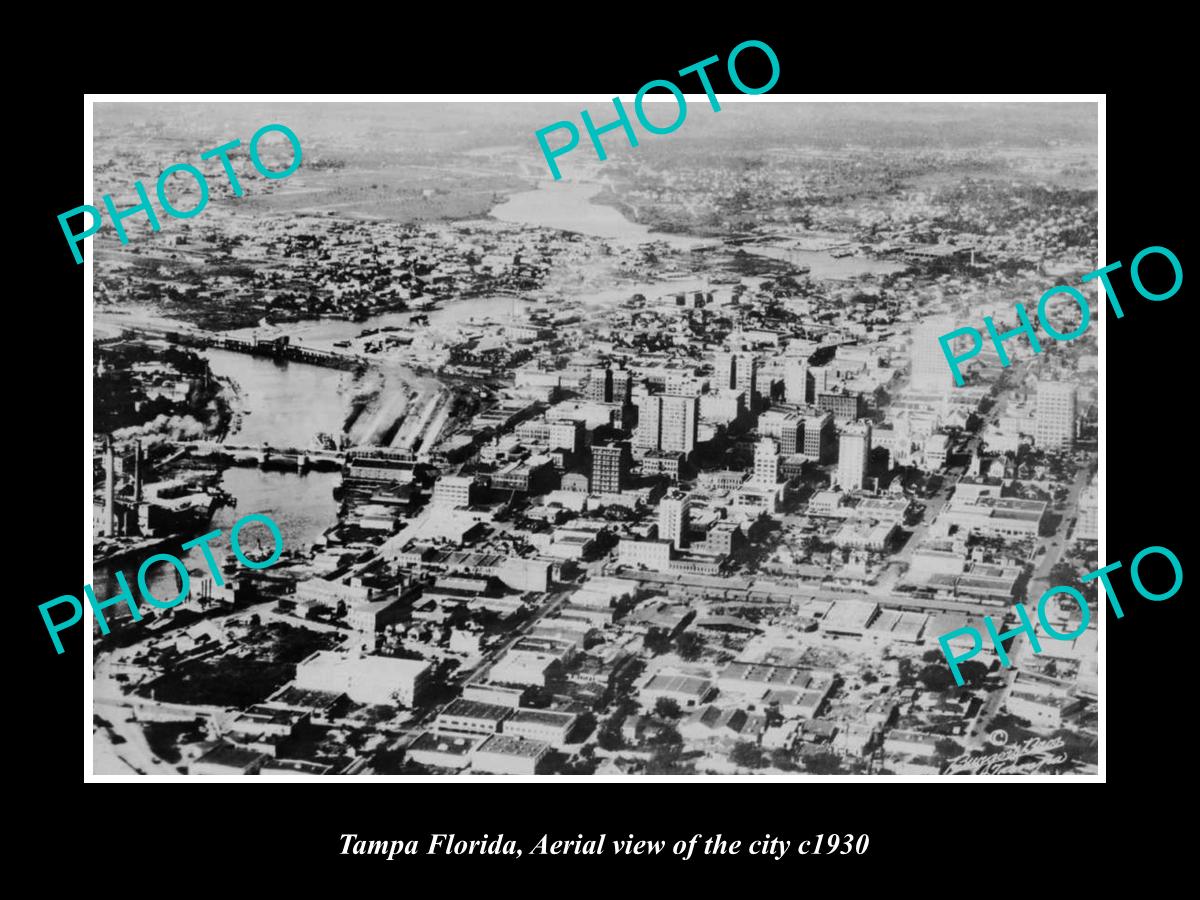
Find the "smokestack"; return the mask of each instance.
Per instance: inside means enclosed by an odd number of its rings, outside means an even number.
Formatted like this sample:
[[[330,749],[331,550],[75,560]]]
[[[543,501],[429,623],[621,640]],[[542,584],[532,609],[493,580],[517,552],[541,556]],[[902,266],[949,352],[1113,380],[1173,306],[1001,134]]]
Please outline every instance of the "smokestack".
[[[115,464],[113,442],[110,435],[105,440],[104,464],[105,468],[104,521],[105,534],[111,536],[115,534]]]
[[[134,492],[133,501],[135,505],[140,504],[142,497],[142,474],[143,450],[141,440],[136,440],[135,445],[134,470]]]

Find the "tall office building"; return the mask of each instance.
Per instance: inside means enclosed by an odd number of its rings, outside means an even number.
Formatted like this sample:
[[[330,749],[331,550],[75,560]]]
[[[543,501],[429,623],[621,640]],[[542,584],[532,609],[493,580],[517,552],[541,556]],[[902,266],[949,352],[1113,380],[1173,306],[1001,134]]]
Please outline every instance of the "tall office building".
[[[809,366],[808,372],[809,384],[809,395],[815,399],[823,393],[827,393],[838,384],[831,365]]]
[[[820,392],[817,396],[817,407],[823,411],[832,412],[836,421],[841,422],[854,422],[862,416],[863,408],[861,393],[837,390],[830,392]]]
[[[611,382],[611,392],[609,402],[628,405],[630,401],[633,382],[632,371],[623,368],[610,370]]]
[[[633,440],[635,446],[641,450],[651,451],[659,448],[660,443],[662,412],[662,404],[663,394],[640,394],[634,399],[638,409],[638,421]]]
[[[847,424],[842,430],[839,442],[839,457],[837,473],[837,483],[845,490],[860,490],[864,486],[871,450],[871,426],[869,422]]]
[[[941,348],[939,337],[952,331],[957,327],[952,318],[939,316],[927,319],[914,326],[912,333],[913,342],[909,352],[911,369],[910,382],[913,388],[920,390],[936,390],[940,388],[951,388],[954,384],[954,379],[951,369]]]
[[[699,397],[683,395],[663,395],[662,400],[661,431],[659,449],[668,452],[678,452],[689,454],[694,450],[698,435],[699,407]]]
[[[734,381],[733,387],[743,392],[746,396],[751,409],[755,409],[758,391],[757,377],[758,361],[753,355],[739,354],[735,362]]]
[[[744,393],[748,408],[753,411],[757,409],[758,389],[757,378],[758,362],[755,356],[749,353],[739,351],[717,353],[714,360],[713,387],[715,391],[734,389]]]
[[[770,438],[762,438],[755,447],[754,460],[754,480],[759,487],[774,488],[778,482],[779,464],[779,454],[775,441]]]
[[[826,412],[817,415],[807,417],[804,422],[803,431],[803,454],[818,463],[823,462],[828,458],[834,430],[832,413]]]
[[[632,373],[626,369],[616,369],[609,367],[592,367],[583,390],[584,397],[592,402],[629,404],[632,386]]]
[[[780,451],[783,456],[790,456],[802,452],[803,448],[804,427],[803,422],[797,415],[789,418],[782,424],[780,431]]]
[[[612,392],[612,372],[606,367],[593,367],[590,372],[583,392],[585,397],[592,402],[608,402]]]
[[[698,434],[699,410],[699,396],[661,394],[643,396],[639,403],[639,420],[634,443],[641,449],[690,454],[695,447]]]
[[[788,358],[785,363],[785,395],[789,404],[803,404],[808,402],[809,395],[808,386],[808,363],[807,358]]]
[[[1076,405],[1076,389],[1073,384],[1056,382],[1038,382],[1036,397],[1035,432],[1035,441],[1038,449],[1052,449],[1072,446],[1075,435]]]
[[[629,456],[628,445],[623,443],[595,445],[591,446],[592,460],[592,470],[591,491],[598,494],[619,493],[625,488],[629,470]]]
[[[577,454],[583,445],[584,427],[582,422],[571,420],[556,420],[548,423],[547,432],[547,442],[550,449],[563,449]]]
[[[690,499],[687,494],[681,491],[672,491],[663,497],[659,504],[658,533],[659,539],[670,540],[677,549],[682,547],[687,534]]]
[[[736,382],[736,354],[727,352],[715,354],[714,360],[713,391],[732,389]]]

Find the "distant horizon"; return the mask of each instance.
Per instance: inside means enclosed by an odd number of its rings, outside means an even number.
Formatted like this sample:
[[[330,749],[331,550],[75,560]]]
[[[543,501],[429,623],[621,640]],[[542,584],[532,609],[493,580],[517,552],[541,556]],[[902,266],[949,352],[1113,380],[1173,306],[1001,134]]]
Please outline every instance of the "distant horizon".
[[[745,139],[745,129],[770,129],[782,143],[819,148],[864,146],[924,149],[1043,148],[1064,145],[1095,148],[1097,143],[1097,112],[1095,103],[968,103],[782,102],[731,102],[715,113],[707,105],[689,101],[686,123],[667,140],[643,134],[644,147],[686,146],[700,140]],[[178,130],[180,140],[259,127],[263,121],[283,120],[317,140],[352,146],[357,152],[437,147],[462,151],[488,146],[536,146],[533,131],[556,119],[578,119],[580,104],[568,102],[497,102],[430,103],[408,102],[319,103],[315,102],[180,103],[96,103],[94,119],[97,140],[128,136],[130,129]],[[597,123],[609,121],[603,102],[585,103]],[[761,151],[774,143],[755,133],[756,149]],[[397,138],[413,142],[408,148],[395,145]]]

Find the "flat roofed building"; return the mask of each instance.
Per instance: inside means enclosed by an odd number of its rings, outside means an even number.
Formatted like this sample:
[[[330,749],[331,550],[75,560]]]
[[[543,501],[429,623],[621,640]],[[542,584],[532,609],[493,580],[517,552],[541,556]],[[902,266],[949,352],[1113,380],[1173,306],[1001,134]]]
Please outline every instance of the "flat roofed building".
[[[396,703],[409,707],[414,705],[431,682],[432,666],[428,661],[366,655],[352,655],[331,651],[318,651],[297,666],[295,684],[303,689],[343,693],[358,703],[385,705]]]
[[[927,614],[909,611],[883,610],[875,621],[868,627],[866,635],[884,640],[897,640],[909,643],[916,643],[920,642],[929,618]]]
[[[460,507],[468,506],[472,503],[474,479],[472,476],[442,476],[435,482],[432,503],[439,506]]]
[[[412,604],[422,591],[422,585],[418,582],[414,582],[410,585],[398,590],[396,596],[382,596],[375,599],[355,601],[347,604],[346,624],[351,628],[368,635],[373,635],[390,625],[400,623],[409,617]]]
[[[1048,504],[1042,501],[986,496],[982,496],[973,501],[959,501],[957,497],[952,498],[940,517],[952,524],[986,535],[1021,538],[1037,538]]]
[[[472,754],[472,768],[483,773],[521,775],[534,775],[538,773],[552,749],[550,744],[543,741],[531,740],[500,734],[489,736]]]
[[[268,698],[264,706],[277,707],[305,711],[309,716],[311,721],[318,724],[328,725],[343,712],[349,701],[344,693],[301,689],[293,685],[286,685]]]
[[[338,580],[329,580],[321,578],[310,578],[303,581],[298,582],[292,599],[299,606],[309,607],[317,605],[335,608],[340,601],[347,604],[370,601],[377,592],[370,587],[345,584]]]
[[[266,754],[221,741],[197,758],[189,767],[189,774],[196,775],[257,775],[269,758]]]
[[[346,477],[351,480],[385,482],[408,483],[414,481],[415,463],[411,462],[363,457],[356,457],[347,464]]]
[[[309,722],[308,712],[261,705],[254,705],[239,713],[227,726],[226,731],[247,735],[266,735],[290,737],[296,730]]]
[[[453,701],[438,714],[433,727],[439,732],[457,732],[473,734],[488,734],[500,732],[501,722],[513,712],[510,707],[460,698]]]
[[[260,770],[261,775],[277,778],[287,778],[299,780],[307,780],[313,777],[334,774],[334,766],[305,760],[277,759],[269,759]]]
[[[829,634],[861,637],[879,614],[879,607],[877,603],[846,599],[835,601],[825,617],[822,629]]]
[[[933,756],[936,751],[936,744],[944,736],[923,732],[919,732],[908,730],[892,730],[885,736],[883,747],[886,754],[893,755],[903,754],[915,756]]]
[[[1054,449],[1072,446],[1075,434],[1076,406],[1076,386],[1070,383],[1050,382],[1038,382],[1036,396],[1035,441],[1039,449]]]
[[[664,572],[669,570],[672,557],[672,543],[664,539],[643,541],[621,538],[618,547],[618,563],[623,566],[642,567],[652,571]]]
[[[406,751],[407,758],[419,764],[432,767],[459,770],[467,767],[470,763],[472,753],[481,742],[482,738],[424,731],[409,746]]]
[[[1064,716],[1071,707],[1079,703],[1072,698],[1064,695],[1047,695],[1034,692],[1012,689],[1005,700],[1005,708],[1013,715],[1030,720],[1035,727],[1050,728],[1062,728]]]
[[[511,717],[504,721],[502,731],[505,735],[546,742],[557,749],[561,749],[565,745],[578,717],[572,713],[526,709],[520,709],[513,713]]]
[[[671,673],[658,672],[653,674],[642,684],[639,695],[643,708],[652,709],[659,698],[667,698],[675,701],[683,708],[695,708],[708,700],[713,691],[713,684],[704,678]]]
[[[817,406],[821,411],[832,413],[836,421],[843,422],[852,422],[860,418],[862,414],[861,396],[856,392],[825,392],[818,395],[817,400]]]
[[[462,698],[515,709],[520,706],[520,702],[525,690],[524,688],[507,686],[484,681],[485,682],[473,682],[463,686]]]
[[[557,655],[549,652],[529,651],[518,651],[511,649],[494,664],[488,674],[489,680],[506,684],[544,686],[561,673],[562,659]]]
[[[734,661],[719,674],[717,684],[723,694],[741,696],[745,700],[778,705],[785,715],[807,717],[813,716],[832,687],[833,674],[800,667]]]

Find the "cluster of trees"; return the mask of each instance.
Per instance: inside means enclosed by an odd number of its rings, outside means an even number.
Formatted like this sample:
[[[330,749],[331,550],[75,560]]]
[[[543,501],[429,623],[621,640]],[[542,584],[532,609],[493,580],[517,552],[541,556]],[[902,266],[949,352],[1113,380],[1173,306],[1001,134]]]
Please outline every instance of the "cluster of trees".
[[[698,659],[702,654],[704,647],[704,640],[698,634],[686,631],[677,636],[673,641],[667,633],[661,629],[651,628],[644,637],[643,646],[655,655],[667,653],[674,649],[682,659],[690,661]]]
[[[940,650],[931,650],[922,655],[922,660],[928,664],[915,677],[925,689],[933,691],[942,691],[958,686],[948,666],[944,664],[945,657]],[[983,685],[989,671],[988,667],[979,661],[969,660],[958,664],[959,671],[967,688],[977,688]]]

